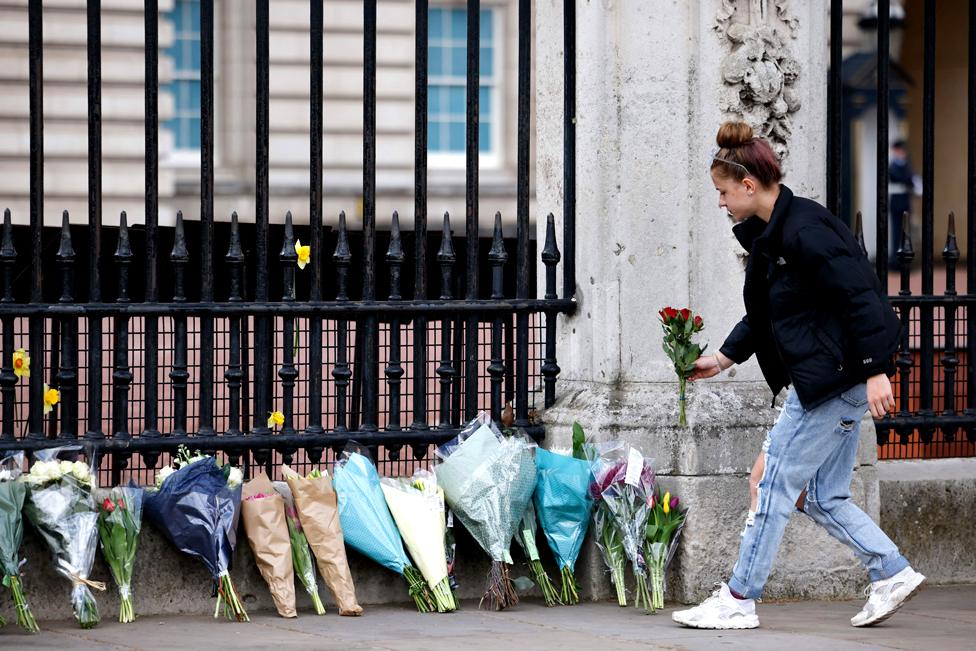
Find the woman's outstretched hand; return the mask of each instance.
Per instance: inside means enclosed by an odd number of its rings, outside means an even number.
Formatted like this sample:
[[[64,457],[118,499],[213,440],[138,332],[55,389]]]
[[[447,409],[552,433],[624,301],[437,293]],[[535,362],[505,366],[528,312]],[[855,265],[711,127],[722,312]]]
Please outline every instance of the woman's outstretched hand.
[[[696,360],[694,369],[689,377],[691,381],[713,377],[717,375],[723,370],[728,368],[734,363],[720,352],[714,355],[708,355],[700,357]]]

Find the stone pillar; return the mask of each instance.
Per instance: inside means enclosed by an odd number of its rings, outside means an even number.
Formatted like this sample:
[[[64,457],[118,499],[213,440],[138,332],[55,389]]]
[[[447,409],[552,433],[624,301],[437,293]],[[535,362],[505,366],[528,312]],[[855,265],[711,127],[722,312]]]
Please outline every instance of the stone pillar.
[[[730,574],[749,501],[747,475],[778,412],[754,361],[689,389],[688,428],[677,428],[677,383],[661,346],[657,312],[662,306],[690,307],[704,316],[706,327],[700,339],[716,350],[742,314],[743,255],[707,175],[719,123],[730,117],[744,117],[769,138],[784,156],[788,183],[796,194],[823,201],[826,128],[827,10],[819,2],[707,0],[700,2],[577,2],[576,208],[578,313],[560,321],[558,401],[545,415],[549,444],[567,446],[571,423],[578,419],[593,440],[625,439],[653,459],[662,483],[675,490],[692,509],[672,576],[672,596],[685,602],[699,599]],[[791,524],[765,596],[852,596],[865,578],[852,554],[810,523]],[[537,200],[540,210],[562,216],[562,75],[537,74]],[[562,70],[562,0],[540,0],[536,5],[536,71]],[[606,596],[610,589],[597,554],[591,548],[583,581],[593,598]],[[854,496],[877,517],[877,480],[871,467],[859,472]],[[874,464],[873,426],[865,428],[864,465]],[[546,221],[538,216],[540,242]]]

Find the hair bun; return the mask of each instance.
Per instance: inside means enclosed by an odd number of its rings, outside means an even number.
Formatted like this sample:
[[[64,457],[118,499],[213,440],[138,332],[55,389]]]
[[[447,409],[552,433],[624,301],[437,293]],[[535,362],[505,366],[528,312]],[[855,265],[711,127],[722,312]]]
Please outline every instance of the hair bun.
[[[722,124],[719,129],[716,140],[719,147],[725,149],[735,148],[744,145],[753,139],[753,131],[750,125],[744,122],[727,121]]]

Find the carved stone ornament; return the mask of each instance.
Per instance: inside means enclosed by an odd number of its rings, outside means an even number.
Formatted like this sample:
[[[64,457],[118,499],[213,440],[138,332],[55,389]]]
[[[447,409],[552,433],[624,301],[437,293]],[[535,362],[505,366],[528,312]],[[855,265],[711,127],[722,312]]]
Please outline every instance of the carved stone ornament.
[[[787,43],[796,37],[799,20],[789,12],[788,0],[722,0],[714,29],[729,43],[730,51],[722,62],[721,73],[724,86],[720,99],[720,108],[725,112],[734,114],[752,126],[755,133],[767,139],[783,162],[788,156],[792,125],[791,115],[800,108],[799,95],[794,86],[800,72],[800,65]]]

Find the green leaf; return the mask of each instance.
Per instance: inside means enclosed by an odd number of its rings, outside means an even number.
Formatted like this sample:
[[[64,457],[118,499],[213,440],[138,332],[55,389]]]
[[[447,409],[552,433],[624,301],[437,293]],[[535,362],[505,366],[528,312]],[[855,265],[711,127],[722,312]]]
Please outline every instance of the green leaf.
[[[577,459],[586,459],[585,450],[586,437],[583,428],[579,423],[574,421],[572,431],[573,453],[573,457]]]

